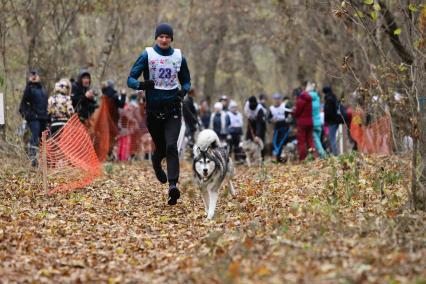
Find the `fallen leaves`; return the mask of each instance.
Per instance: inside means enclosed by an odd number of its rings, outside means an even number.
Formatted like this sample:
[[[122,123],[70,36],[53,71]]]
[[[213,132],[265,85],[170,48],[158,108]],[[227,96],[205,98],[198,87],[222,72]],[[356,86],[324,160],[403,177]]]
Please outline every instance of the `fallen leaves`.
[[[379,157],[356,157],[342,158],[297,165],[267,165],[262,169],[238,167],[236,181],[238,196],[234,199],[223,191],[220,195],[216,220],[206,221],[201,199],[191,183],[191,165],[183,164],[181,184],[182,198],[176,207],[166,206],[167,189],[156,181],[148,163],[111,164],[109,175],[83,190],[46,197],[37,185],[35,173],[29,173],[24,180],[24,170],[19,174],[11,172],[1,181],[3,189],[0,193],[0,274],[4,282],[50,282],[163,283],[167,282],[190,283],[227,283],[339,282],[374,283],[386,281],[395,283],[426,279],[426,215],[422,212],[413,213],[404,209],[409,168],[406,161],[394,157],[387,159]]]

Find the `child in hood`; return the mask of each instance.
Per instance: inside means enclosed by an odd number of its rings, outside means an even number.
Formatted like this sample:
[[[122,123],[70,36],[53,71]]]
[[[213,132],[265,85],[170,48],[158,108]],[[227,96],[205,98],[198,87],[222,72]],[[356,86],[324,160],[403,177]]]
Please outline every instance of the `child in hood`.
[[[48,99],[48,112],[50,119],[50,132],[52,135],[59,131],[66,123],[71,117],[74,113],[74,109],[72,104],[71,95],[71,82],[67,79],[62,79],[55,84],[54,91],[54,95]]]

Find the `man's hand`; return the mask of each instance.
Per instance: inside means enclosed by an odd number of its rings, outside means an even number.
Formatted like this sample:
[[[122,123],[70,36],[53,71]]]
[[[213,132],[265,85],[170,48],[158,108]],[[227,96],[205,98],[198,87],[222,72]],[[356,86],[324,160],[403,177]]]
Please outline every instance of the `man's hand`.
[[[93,90],[88,90],[85,94],[86,98],[91,99],[89,100],[93,100],[95,95],[94,94]]]
[[[186,94],[186,92],[182,90],[178,90],[178,92],[177,93],[181,101],[183,101]]]
[[[152,80],[147,80],[145,81],[141,81],[140,80],[138,89],[141,90],[150,90],[154,89],[155,85],[155,82]]]

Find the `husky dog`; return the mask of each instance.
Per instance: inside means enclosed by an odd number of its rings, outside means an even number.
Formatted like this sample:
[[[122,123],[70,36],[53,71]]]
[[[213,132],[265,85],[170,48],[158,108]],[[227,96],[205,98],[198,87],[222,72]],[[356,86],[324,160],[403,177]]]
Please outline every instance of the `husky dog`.
[[[227,179],[231,195],[235,196],[235,191],[231,180],[234,175],[234,168],[227,149],[221,146],[220,141],[216,133],[213,130],[208,129],[201,131],[193,148],[194,157],[193,164],[194,182],[200,189],[208,219],[213,219],[219,191],[226,178]]]
[[[293,162],[297,161],[298,157],[297,150],[297,140],[295,140],[288,142],[283,148],[282,155],[281,153],[281,158],[283,161],[284,162]]]
[[[253,165],[256,165],[261,166],[262,162],[262,151],[264,147],[264,145],[261,139],[256,137],[254,141],[250,140],[246,140],[241,143],[241,147],[245,153],[247,165],[250,167]]]

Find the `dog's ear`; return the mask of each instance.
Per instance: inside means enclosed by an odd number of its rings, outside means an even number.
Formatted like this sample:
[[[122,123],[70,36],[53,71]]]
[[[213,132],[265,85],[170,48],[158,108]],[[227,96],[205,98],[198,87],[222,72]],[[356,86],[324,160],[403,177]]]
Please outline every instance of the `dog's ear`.
[[[200,148],[196,145],[194,145],[193,149],[193,153],[194,157],[198,156],[199,155],[201,151]]]
[[[209,147],[209,148],[214,149],[218,147],[217,142],[215,141],[213,142],[212,142],[210,146]]]

